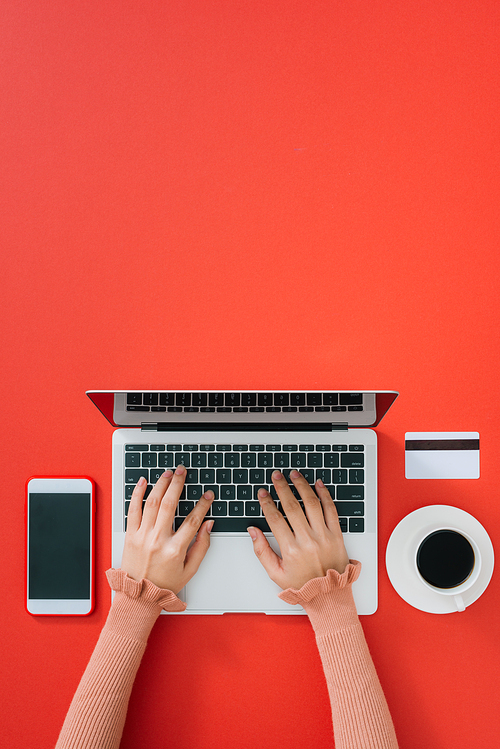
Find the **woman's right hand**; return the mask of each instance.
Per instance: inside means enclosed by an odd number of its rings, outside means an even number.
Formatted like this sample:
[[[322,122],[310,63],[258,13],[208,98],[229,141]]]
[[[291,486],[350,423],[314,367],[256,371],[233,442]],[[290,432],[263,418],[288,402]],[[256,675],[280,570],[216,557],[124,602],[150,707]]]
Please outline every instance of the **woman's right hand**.
[[[204,519],[214,499],[213,491],[207,491],[183,521],[178,530],[174,531],[173,526],[176,509],[183,489],[187,472],[183,465],[179,465],[174,474],[169,469],[158,480],[145,503],[144,512],[142,506],[147,484],[146,479],[141,479],[134,489],[129,507],[127,529],[121,567],[133,580],[147,579],[162,589],[167,589],[177,594],[196,573],[210,545],[210,531],[215,521]],[[190,545],[196,535],[196,541]]]
[[[316,485],[317,495],[307,481],[298,471],[292,470],[290,476],[304,504],[305,514],[283,475],[276,471],[272,475],[273,483],[291,528],[267,491],[260,489],[258,495],[259,501],[268,524],[280,548],[281,557],[274,552],[263,532],[259,528],[249,527],[248,531],[253,540],[255,553],[267,572],[270,578],[284,590],[288,588],[300,589],[306,582],[317,577],[325,576],[329,569],[334,569],[342,574],[349,561],[339,523],[337,510],[328,489],[317,480]]]

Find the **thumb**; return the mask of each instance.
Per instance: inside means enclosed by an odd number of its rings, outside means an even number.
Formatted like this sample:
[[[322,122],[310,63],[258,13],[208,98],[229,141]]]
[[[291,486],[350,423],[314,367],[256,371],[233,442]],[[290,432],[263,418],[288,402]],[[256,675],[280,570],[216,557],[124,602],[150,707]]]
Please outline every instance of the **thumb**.
[[[281,559],[273,550],[263,532],[258,528],[252,526],[247,528],[253,542],[254,551],[270,578],[280,586],[278,579],[281,574]]]

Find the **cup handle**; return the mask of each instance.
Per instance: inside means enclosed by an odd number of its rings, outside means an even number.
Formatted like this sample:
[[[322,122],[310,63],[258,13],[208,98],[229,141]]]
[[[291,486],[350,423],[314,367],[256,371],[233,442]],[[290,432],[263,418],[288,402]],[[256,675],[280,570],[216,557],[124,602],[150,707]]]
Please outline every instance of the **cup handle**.
[[[463,601],[463,599],[461,595],[455,595],[454,598],[457,607],[457,611],[460,612],[464,612],[466,607]]]

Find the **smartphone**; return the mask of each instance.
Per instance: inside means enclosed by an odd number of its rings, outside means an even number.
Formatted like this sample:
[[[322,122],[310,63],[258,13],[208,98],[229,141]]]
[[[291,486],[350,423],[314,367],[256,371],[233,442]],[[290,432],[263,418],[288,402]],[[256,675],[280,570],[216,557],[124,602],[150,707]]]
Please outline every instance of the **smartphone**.
[[[94,607],[94,562],[95,488],[94,481],[88,477],[47,477],[35,476],[26,481],[26,611],[33,615],[89,615]]]

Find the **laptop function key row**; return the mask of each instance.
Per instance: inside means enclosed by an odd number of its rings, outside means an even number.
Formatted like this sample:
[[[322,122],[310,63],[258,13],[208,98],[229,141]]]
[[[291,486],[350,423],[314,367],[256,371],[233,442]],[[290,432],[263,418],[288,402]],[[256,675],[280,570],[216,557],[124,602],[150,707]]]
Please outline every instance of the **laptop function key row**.
[[[298,469],[312,487],[319,478],[328,488],[337,508],[342,532],[359,533],[364,532],[364,445],[296,444],[205,445],[183,444],[127,444],[125,449],[125,523],[133,490],[140,477],[144,476],[148,482],[144,500],[148,496],[157,480],[165,470],[183,463],[188,471],[180,498],[175,523],[176,530],[203,493],[211,488],[215,497],[208,516],[215,520],[213,531],[244,532],[249,525],[256,525],[266,532],[270,530],[260,508],[257,495],[259,488],[265,487],[284,513],[271,478],[273,471],[279,469],[286,478],[294,496],[302,503],[300,495],[289,475],[292,469]]]

